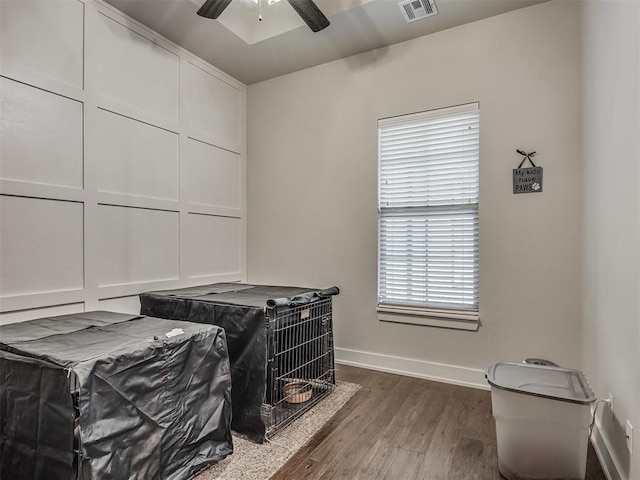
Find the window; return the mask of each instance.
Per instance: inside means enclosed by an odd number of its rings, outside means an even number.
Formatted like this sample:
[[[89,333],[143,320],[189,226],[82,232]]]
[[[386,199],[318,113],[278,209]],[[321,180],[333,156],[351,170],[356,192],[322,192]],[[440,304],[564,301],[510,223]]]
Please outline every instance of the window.
[[[479,105],[474,103],[465,105],[379,120],[378,125],[378,312],[381,320],[423,324],[477,330],[478,318],[478,223],[479,171]]]

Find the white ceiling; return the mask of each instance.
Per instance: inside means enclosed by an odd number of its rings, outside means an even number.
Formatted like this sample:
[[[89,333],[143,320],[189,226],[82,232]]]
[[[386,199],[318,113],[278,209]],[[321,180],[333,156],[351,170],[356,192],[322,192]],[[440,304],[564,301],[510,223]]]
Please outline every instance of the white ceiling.
[[[235,78],[248,85],[327,62],[390,45],[548,0],[436,0],[438,15],[409,24],[403,19],[397,0],[315,0],[318,6],[330,20],[331,26],[314,34],[296,14],[286,0],[270,6],[263,0],[261,9],[263,21],[258,21],[258,10],[246,0],[234,0],[216,21],[195,15],[202,0],[104,0],[110,4]]]

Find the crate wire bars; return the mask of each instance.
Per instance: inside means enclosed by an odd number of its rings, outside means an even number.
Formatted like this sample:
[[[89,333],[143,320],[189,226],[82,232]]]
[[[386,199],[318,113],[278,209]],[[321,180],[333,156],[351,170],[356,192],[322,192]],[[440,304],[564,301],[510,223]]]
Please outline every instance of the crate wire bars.
[[[80,429],[80,402],[79,398],[80,388],[80,384],[76,375],[71,368],[67,368],[67,378],[69,385],[69,389],[72,400],[74,420],[73,421],[73,445],[74,457],[73,462],[74,478],[80,480],[82,477],[81,465],[82,455]]]
[[[270,439],[332,392],[335,386],[335,376],[332,321],[332,299],[329,297],[312,303],[287,309],[281,312],[274,308],[267,308],[269,356],[267,366],[267,386],[265,402],[261,412],[266,428],[266,438]]]

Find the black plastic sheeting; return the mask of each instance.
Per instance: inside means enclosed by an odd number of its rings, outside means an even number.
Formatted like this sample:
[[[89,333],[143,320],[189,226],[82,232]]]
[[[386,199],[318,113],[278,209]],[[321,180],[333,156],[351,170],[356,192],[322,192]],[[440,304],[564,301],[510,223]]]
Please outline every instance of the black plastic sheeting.
[[[81,479],[103,480],[142,479],[186,479],[205,466],[221,460],[233,452],[231,433],[230,371],[224,330],[214,326],[106,312],[87,312],[0,326],[0,479],[20,480]],[[78,467],[74,452],[74,424],[78,430],[82,456]],[[76,420],[74,402],[80,409]]]
[[[225,329],[231,367],[232,385],[232,406],[233,410],[232,429],[252,441],[262,443],[265,439],[266,426],[261,416],[261,408],[265,400],[267,379],[268,341],[268,320],[267,309],[271,308],[280,311],[307,304],[339,293],[338,287],[334,287],[324,290],[317,290],[301,287],[263,286],[233,283],[218,283],[209,285],[163,291],[147,292],[140,295],[141,311],[143,315],[217,325]]]

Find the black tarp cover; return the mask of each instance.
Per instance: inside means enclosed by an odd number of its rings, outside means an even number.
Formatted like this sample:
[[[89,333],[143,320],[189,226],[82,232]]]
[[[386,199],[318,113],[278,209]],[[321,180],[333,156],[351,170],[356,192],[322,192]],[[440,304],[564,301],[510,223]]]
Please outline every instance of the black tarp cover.
[[[69,385],[74,373],[78,381],[79,424],[82,453],[79,478],[96,480],[153,479],[184,479],[205,466],[223,459],[233,451],[231,435],[230,372],[224,331],[218,327],[107,312],[87,312],[0,326],[0,479],[35,480],[73,479],[74,473],[74,407]]]
[[[261,416],[261,408],[265,398],[266,388],[268,349],[268,324],[267,307],[285,311],[289,308],[307,304],[340,293],[336,286],[326,290],[318,290],[302,287],[252,285],[236,283],[219,283],[171,290],[147,292],[140,295],[141,314],[155,317],[175,319],[217,325],[225,329],[231,367],[232,385],[233,430],[256,442],[264,442],[266,427]]]

